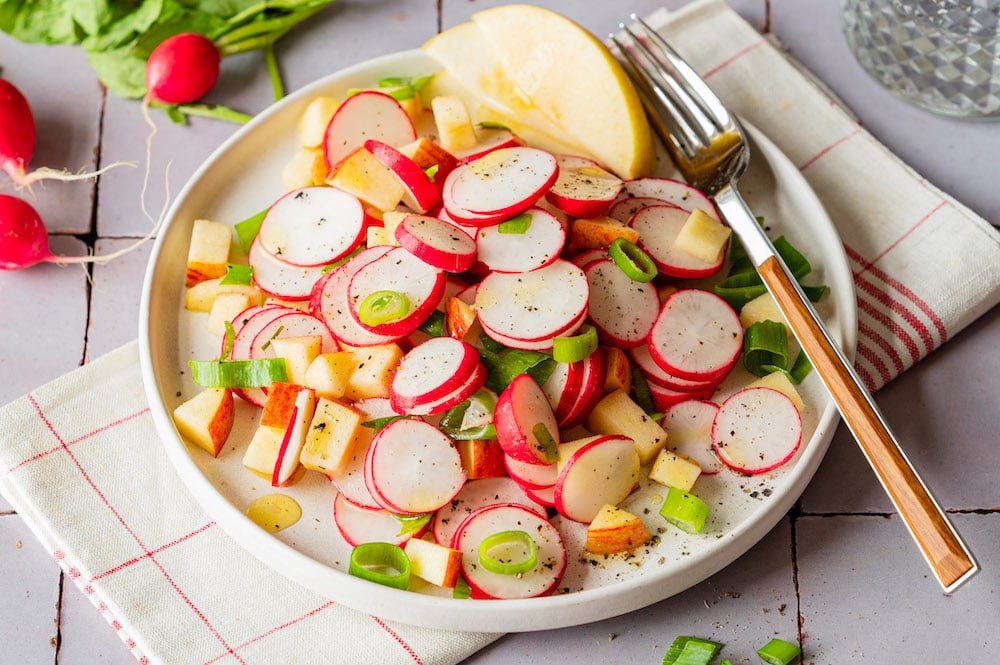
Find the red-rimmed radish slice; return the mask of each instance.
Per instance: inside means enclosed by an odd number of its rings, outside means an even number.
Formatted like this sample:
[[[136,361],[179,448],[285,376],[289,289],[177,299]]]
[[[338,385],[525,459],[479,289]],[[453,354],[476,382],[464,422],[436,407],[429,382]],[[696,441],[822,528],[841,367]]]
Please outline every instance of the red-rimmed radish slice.
[[[643,207],[635,213],[628,224],[639,233],[639,245],[650,257],[662,273],[669,276],[691,279],[707,277],[717,273],[724,263],[724,253],[715,261],[709,262],[680,250],[676,248],[677,237],[690,216],[689,212],[679,207],[659,205]]]
[[[674,179],[653,177],[647,177],[626,181],[624,189],[627,195],[633,198],[644,197],[660,199],[690,212],[699,207],[717,221],[721,221],[715,206],[705,194],[688,183]]]
[[[726,301],[713,293],[698,289],[683,289],[671,294],[665,302],[648,338],[650,354],[655,363],[671,374],[696,381],[719,381],[735,366],[743,347],[743,328],[738,315]]]
[[[455,152],[455,156],[465,163],[481,158],[491,151],[503,148],[519,147],[525,145],[524,141],[508,129],[502,128],[476,128],[476,134],[478,139],[477,144],[468,149]]]
[[[648,386],[654,406],[659,412],[666,412],[674,406],[685,401],[702,399],[706,400],[711,398],[715,391],[714,387],[700,390],[689,390],[681,391],[658,385],[649,381]]]
[[[590,249],[584,250],[574,255],[571,260],[574,264],[584,269],[590,262],[608,258],[608,253],[606,249],[602,248],[594,248]]]
[[[625,499],[638,484],[640,465],[640,460],[632,439],[622,435],[603,435],[566,443],[560,447],[559,473],[554,491],[555,506],[559,513],[571,520],[584,523],[591,522],[604,504],[616,505]]]
[[[648,206],[659,205],[666,205],[676,207],[681,207],[664,200],[651,197],[639,197],[625,196],[620,198],[611,205],[607,211],[607,215],[624,223],[628,223],[634,213],[643,208]]]
[[[459,453],[449,438],[434,426],[418,419],[407,418],[391,422],[378,431],[369,445],[365,462],[365,477],[369,492],[382,507],[395,513],[412,514],[431,512],[445,505],[459,492],[466,480]]]
[[[607,364],[603,353],[599,349],[585,359],[571,365],[571,373],[580,373],[579,388],[573,404],[560,420],[560,426],[564,428],[572,427],[583,422],[593,409],[602,396],[607,374]]]
[[[382,256],[392,248],[389,246],[375,246],[361,251],[348,262],[334,269],[322,277],[317,283],[310,298],[310,311],[323,320],[338,339],[351,346],[372,346],[391,343],[397,340],[398,336],[378,334],[361,325],[354,317],[349,306],[348,288],[352,277],[362,267]]]
[[[542,390],[546,395],[553,410],[560,428],[565,428],[566,417],[575,405],[580,388],[583,372],[573,371],[573,366],[577,363],[556,363],[546,380],[542,385]]]
[[[302,267],[324,266],[345,256],[359,245],[365,230],[365,211],[360,201],[354,196],[335,188],[315,186],[294,190],[279,198],[268,210],[261,224],[258,237],[263,249],[283,262]]]
[[[712,401],[689,399],[672,406],[666,413],[661,423],[668,435],[668,445],[670,449],[699,463],[703,474],[713,475],[719,472],[723,466],[713,451],[712,438],[712,427],[720,406]]]
[[[419,534],[407,532],[403,533],[401,522],[390,512],[383,509],[357,505],[348,500],[342,493],[338,493],[334,499],[333,514],[339,532],[346,542],[353,547],[366,542],[386,542],[402,546],[412,537],[419,537]]]
[[[402,247],[394,247],[380,257],[358,269],[352,277],[348,289],[348,298],[351,314],[360,325],[378,334],[405,337],[414,331],[438,305],[443,295],[446,281],[445,273],[419,259]],[[399,318],[375,325],[366,324],[359,312],[366,298],[379,291],[388,291],[404,295],[408,302],[409,311]]]
[[[234,360],[248,360],[252,358],[252,351],[255,339],[260,331],[268,326],[275,320],[284,315],[301,312],[293,308],[280,305],[262,306],[254,312],[244,312],[245,317],[240,319],[241,323],[234,337],[229,357]],[[263,406],[266,399],[266,394],[262,388],[242,388],[235,391],[242,399],[258,406]]]
[[[256,286],[269,295],[289,301],[309,300],[314,284],[323,276],[324,266],[308,267],[296,266],[283,261],[266,250],[257,237],[252,243],[248,255],[248,262],[253,268],[253,279]]]
[[[354,505],[376,510],[382,509],[372,496],[367,487],[365,479],[365,461],[368,448],[375,432],[373,428],[363,425],[357,431],[353,443],[352,458],[335,474],[331,475],[330,479],[339,492]],[[388,398],[374,397],[360,400],[354,403],[354,407],[362,414],[363,423],[394,416],[401,415],[393,410]]]
[[[412,159],[401,152],[397,148],[378,140],[370,139],[364,143],[364,147],[397,176],[404,186],[404,195],[402,201],[406,206],[421,214],[424,214],[441,203],[439,188],[431,180],[425,171]]]
[[[272,487],[280,487],[288,483],[299,466],[299,458],[307,437],[308,429],[313,417],[315,406],[315,393],[310,389],[302,389],[296,396],[290,421],[281,442],[272,475],[271,481]]]
[[[720,460],[728,467],[740,473],[759,474],[773,470],[787,463],[795,454],[801,444],[802,426],[800,414],[792,401],[784,394],[770,388],[758,387],[744,389],[735,393],[722,403],[713,423],[712,436],[713,447]]]
[[[450,393],[439,399],[415,405],[410,409],[410,413],[416,415],[432,415],[439,414],[465,401],[484,386],[487,376],[486,367],[479,363],[467,381]]]
[[[525,488],[525,492],[532,500],[536,501],[547,508],[555,508],[555,485],[541,488]]]
[[[261,327],[252,340],[249,350],[249,359],[272,358],[276,356],[271,341],[277,337],[321,336],[321,353],[335,352],[339,349],[339,345],[323,321],[308,313],[294,310],[275,318]],[[266,388],[247,388],[242,390],[247,400],[262,407],[266,396]]]
[[[679,377],[668,372],[658,365],[652,357],[648,344],[644,344],[628,350],[629,355],[649,383],[676,391],[696,393],[711,392],[718,384],[720,380],[692,380]]]
[[[356,149],[364,146],[365,142],[370,139],[378,140],[392,146],[401,146],[412,142],[417,138],[414,126],[409,116],[399,103],[390,96],[382,92],[366,90],[353,95],[347,99],[337,108],[326,129],[324,140],[324,152],[327,163],[330,167],[334,166]]]
[[[431,338],[415,346],[403,356],[392,377],[389,390],[392,407],[399,412],[407,412],[418,406],[441,400],[468,382],[480,364],[479,352],[473,346],[459,339],[444,336]]]
[[[584,269],[589,287],[588,317],[597,329],[600,340],[607,345],[625,348],[635,347],[644,343],[660,311],[660,301],[655,286],[650,282],[636,282],[627,275],[610,258],[589,262]]]
[[[602,168],[597,162],[586,158],[572,155],[559,155],[557,159],[559,168],[559,175],[547,194],[546,200],[572,217],[590,218],[602,215],[622,191],[624,183],[620,178]]]
[[[557,259],[566,242],[566,229],[553,215],[537,207],[532,207],[521,214],[528,215],[528,228],[522,233],[506,233],[503,224],[479,228],[476,234],[477,257],[493,271],[510,273],[527,272],[549,265]]]
[[[527,374],[521,374],[514,378],[499,396],[494,412],[494,424],[499,442],[508,456],[527,463],[544,464],[553,462],[560,436],[557,420],[545,393],[533,377]]]
[[[516,482],[510,478],[502,477],[469,480],[452,500],[436,512],[432,522],[432,531],[435,541],[446,546],[450,546],[454,535],[463,520],[475,510],[484,506],[509,503],[523,505],[541,517],[546,517],[545,507],[530,499]]]
[[[471,267],[476,257],[477,247],[476,242],[471,235],[456,225],[435,217],[420,215],[407,215],[395,229],[394,236],[399,244],[425,263],[445,271],[454,273],[466,271]]]
[[[558,476],[558,467],[556,463],[539,464],[520,461],[504,454],[504,464],[510,478],[525,490],[535,490],[553,487]]]
[[[528,273],[514,274],[492,272],[483,279],[477,291],[475,307],[482,326],[509,338],[535,343],[565,333],[585,315],[589,293],[586,277],[580,268],[563,259],[558,259],[551,264]]]
[[[513,147],[494,150],[476,160],[460,166],[448,174],[442,194],[444,207],[460,221],[468,215],[498,218],[510,218],[526,210],[545,194],[558,177],[558,164],[554,155],[539,149],[527,147]]]
[[[462,552],[463,576],[469,584],[474,598],[510,599],[535,597],[551,593],[558,585],[566,569],[567,555],[560,533],[546,518],[519,504],[496,504],[477,509],[464,520],[455,534],[452,546]],[[523,531],[534,541],[537,557],[536,565],[532,570],[515,575],[492,572],[480,564],[480,547],[485,540],[493,535],[505,531]]]

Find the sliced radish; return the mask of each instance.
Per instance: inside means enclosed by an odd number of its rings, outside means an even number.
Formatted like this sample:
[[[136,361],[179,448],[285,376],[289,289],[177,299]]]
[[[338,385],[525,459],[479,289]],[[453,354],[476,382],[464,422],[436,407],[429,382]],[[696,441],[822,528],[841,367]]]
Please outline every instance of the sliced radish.
[[[556,158],[550,153],[539,149],[526,147],[513,147],[494,150],[476,160],[460,166],[448,174],[442,193],[444,208],[459,221],[469,220],[477,225],[486,225],[490,219],[495,221],[512,217],[526,210],[545,194],[558,177],[558,164]]]
[[[420,215],[407,215],[396,228],[394,236],[397,242],[415,256],[431,266],[450,272],[464,272],[471,267],[476,257],[477,247],[476,242],[471,235],[457,226],[435,217]]]
[[[391,343],[397,340],[398,336],[378,334],[361,325],[352,315],[349,305],[348,289],[353,275],[362,267],[381,257],[390,250],[391,246],[376,246],[361,251],[349,261],[326,274],[316,284],[310,298],[310,311],[322,319],[338,339],[351,346],[371,346]]]
[[[516,504],[496,504],[477,509],[464,520],[455,535],[451,546],[462,551],[463,575],[470,586],[473,598],[487,598],[506,599],[535,597],[552,592],[558,585],[566,569],[567,555],[560,533],[548,520],[524,506]],[[536,544],[537,564],[532,570],[516,575],[491,572],[480,563],[480,549],[484,540],[493,535],[505,531],[522,531]],[[497,547],[493,556],[501,559],[505,555]]]
[[[574,264],[584,269],[590,262],[608,258],[608,253],[606,249],[602,248],[594,248],[590,249],[584,250],[574,255],[571,260]]]
[[[714,387],[700,390],[687,390],[681,391],[655,384],[650,382],[648,386],[654,406],[659,412],[666,412],[676,405],[683,402],[693,400],[706,400],[711,398],[714,393]]]
[[[446,281],[444,272],[422,261],[402,247],[394,247],[380,257],[361,267],[351,278],[348,288],[348,301],[351,314],[361,326],[381,335],[404,337],[413,332],[439,304],[443,295]],[[366,298],[379,291],[389,291],[404,295],[409,302],[409,311],[400,318],[376,325],[366,325],[359,312]]]
[[[801,417],[793,402],[781,392],[768,388],[759,387],[743,389],[735,393],[721,405],[713,423],[712,432],[713,448],[721,461],[735,471],[748,474],[760,474],[776,469],[790,460],[795,454],[801,444],[802,428]]]
[[[525,487],[525,492],[531,499],[548,508],[555,508],[555,485],[539,488],[531,488]]]
[[[261,224],[258,239],[263,249],[283,262],[302,267],[324,266],[338,260],[353,250],[361,241],[365,228],[365,213],[361,202],[354,196],[335,188],[315,186],[294,190],[277,200],[268,210]]]
[[[554,413],[545,393],[532,376],[520,373],[500,394],[494,412],[494,424],[499,442],[508,456],[524,462],[539,464],[551,463],[560,439],[558,424]]]
[[[703,474],[712,475],[721,471],[721,464],[713,451],[712,440],[712,427],[720,406],[708,400],[686,400],[675,405],[666,411],[665,417],[661,420],[661,424],[668,434],[668,444],[670,449],[699,463]]]
[[[589,293],[586,277],[581,269],[564,259],[558,259],[550,265],[528,273],[512,274],[492,272],[483,279],[477,291],[475,307],[483,326],[506,337],[531,342],[538,342],[566,332],[585,315]]]
[[[607,215],[626,224],[636,212],[644,207],[656,205],[664,205],[676,207],[680,207],[665,200],[651,197],[638,197],[626,196],[620,198],[611,205],[607,211]]]
[[[650,257],[664,275],[689,279],[708,277],[718,272],[724,263],[724,255],[720,255],[718,260],[709,262],[677,249],[676,242],[678,235],[690,216],[689,211],[673,206],[655,205],[641,208],[630,218],[629,225],[639,233],[639,245]]]
[[[546,395],[553,410],[560,428],[565,428],[565,417],[572,409],[576,402],[579,391],[583,373],[571,370],[576,363],[556,363],[546,380],[542,385],[542,390]]]
[[[583,157],[568,155],[557,156],[559,171],[558,178],[546,195],[547,200],[561,210],[574,217],[590,218],[602,215],[621,192],[623,188],[623,180],[602,168],[597,162]]]
[[[528,228],[522,233],[505,233],[502,225],[483,227],[477,230],[476,237],[477,257],[493,271],[510,273],[527,272],[549,265],[557,259],[565,244],[566,238],[566,229],[553,215],[537,207],[532,207],[523,213],[529,216]]]
[[[564,516],[577,522],[588,523],[596,516],[602,506],[606,504],[616,505],[625,499],[637,486],[639,478],[640,460],[632,439],[622,435],[602,435],[564,444],[560,450],[560,470],[554,490],[555,508]]]
[[[368,449],[365,464],[365,479],[369,492],[382,507],[395,513],[410,514],[431,512],[448,503],[459,491],[467,479],[459,454],[449,438],[434,426],[418,419],[405,418],[388,423],[374,436]]]
[[[417,404],[409,409],[409,414],[427,416],[439,414],[465,401],[483,387],[487,378],[487,372],[485,366],[478,364],[466,382],[462,384],[449,393],[438,399]]]
[[[419,534],[404,532],[398,519],[390,512],[380,508],[373,508],[352,503],[344,494],[338,493],[334,501],[333,514],[338,530],[346,542],[353,547],[366,542],[386,542],[402,546],[412,537],[419,537]]]
[[[510,478],[500,477],[468,480],[452,501],[438,509],[432,521],[432,532],[437,543],[450,547],[454,535],[463,520],[475,510],[484,506],[508,503],[522,505],[542,517],[546,517],[545,507],[528,498],[520,486]]]
[[[416,407],[440,400],[468,382],[480,364],[479,353],[473,346],[459,339],[444,336],[432,338],[417,345],[405,354],[396,369],[390,383],[390,400],[394,409],[400,412],[408,412]]]
[[[607,364],[603,353],[599,349],[583,360],[572,364],[570,369],[572,373],[580,372],[579,389],[573,403],[565,414],[564,418],[560,418],[560,426],[564,428],[572,427],[582,423],[602,396],[607,374]]]
[[[694,380],[681,378],[666,371],[654,361],[647,343],[628,350],[629,355],[649,383],[675,391],[695,393],[711,392],[718,384],[720,380]]]
[[[556,463],[538,464],[520,461],[505,454],[504,459],[504,464],[510,478],[525,490],[535,490],[553,487],[558,476],[558,467]]]
[[[441,203],[439,190],[424,170],[413,160],[394,147],[381,141],[370,139],[364,143],[364,147],[397,176],[404,186],[404,195],[402,201],[406,206],[419,213],[424,214]]]
[[[288,483],[299,466],[299,457],[305,443],[309,426],[313,416],[315,405],[315,393],[310,389],[301,389],[296,396],[290,420],[280,445],[273,471],[271,481],[272,486],[279,487]]]
[[[309,300],[314,285],[323,276],[324,266],[308,267],[295,266],[280,259],[269,252],[262,245],[258,236],[251,244],[248,254],[248,262],[253,268],[253,279],[258,288],[272,296],[291,301]]]
[[[274,357],[274,350],[270,343],[276,337],[288,337],[319,336],[321,340],[321,353],[330,353],[339,350],[339,345],[322,320],[308,313],[296,310],[282,315],[275,318],[261,328],[254,337],[249,350],[250,359]]]
[[[589,288],[588,316],[597,329],[600,340],[606,345],[627,348],[639,346],[644,343],[660,311],[660,300],[655,286],[650,282],[639,282],[630,278],[610,258],[589,262],[584,269]]]
[[[481,158],[491,151],[503,148],[519,147],[525,145],[524,141],[508,129],[502,128],[477,128],[476,133],[478,140],[475,146],[465,150],[455,152],[455,156],[465,163]]]
[[[324,140],[324,152],[327,163],[330,167],[334,166],[356,149],[364,146],[365,142],[370,139],[378,140],[391,146],[401,146],[412,142],[417,138],[414,126],[409,116],[399,103],[389,95],[378,91],[366,90],[350,96],[337,108],[326,129]]]
[[[663,369],[682,378],[703,381],[721,380],[735,365],[742,349],[743,329],[738,315],[726,301],[711,292],[697,289],[682,289],[672,294],[665,302],[650,334],[648,343],[651,357]]]
[[[353,444],[352,457],[339,472],[330,476],[330,479],[339,492],[345,496],[352,504],[375,510],[383,510],[368,490],[365,479],[365,462],[367,451],[374,434],[374,428],[363,425],[357,430]],[[393,410],[388,398],[375,397],[360,400],[354,403],[354,407],[362,414],[364,422],[401,415]]]
[[[631,198],[645,197],[663,200],[690,212],[696,208],[700,208],[716,221],[721,221],[717,211],[711,200],[702,192],[691,185],[682,181],[666,178],[646,177],[625,182],[625,192]]]

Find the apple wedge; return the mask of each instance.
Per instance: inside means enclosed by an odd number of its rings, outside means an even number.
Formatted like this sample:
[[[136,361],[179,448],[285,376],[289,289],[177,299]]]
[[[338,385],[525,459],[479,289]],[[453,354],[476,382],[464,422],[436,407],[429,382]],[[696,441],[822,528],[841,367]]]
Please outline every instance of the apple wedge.
[[[234,401],[232,391],[228,389],[207,389],[200,392],[174,409],[173,416],[174,422],[182,437],[206,451],[214,457],[218,456],[232,429],[234,422]]]
[[[588,526],[585,550],[591,553],[598,554],[611,554],[629,551],[650,541],[651,535],[649,530],[639,517],[614,505],[605,504]]]

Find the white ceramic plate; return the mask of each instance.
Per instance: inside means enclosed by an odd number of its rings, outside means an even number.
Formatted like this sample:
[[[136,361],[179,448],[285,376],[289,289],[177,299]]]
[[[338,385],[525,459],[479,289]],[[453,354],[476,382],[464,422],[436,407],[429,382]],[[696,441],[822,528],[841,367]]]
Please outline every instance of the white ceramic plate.
[[[371,85],[382,76],[426,75],[439,68],[418,50],[385,56],[328,76],[280,102],[253,120],[217,150],[179,194],[157,239],[143,289],[140,335],[142,371],[152,412],[163,443],[180,476],[207,512],[240,544],[278,572],[334,601],[386,618],[429,627],[485,632],[537,630],[585,623],[629,612],[679,593],[728,565],[760,540],[790,508],[818,467],[837,423],[836,412],[814,375],[801,386],[806,402],[804,443],[795,460],[775,473],[747,478],[727,472],[699,479],[695,491],[714,507],[704,533],[692,537],[667,526],[657,515],[663,488],[645,487],[628,499],[625,507],[647,519],[653,533],[661,532],[658,544],[639,549],[635,558],[613,557],[593,563],[580,561],[586,528],[561,522],[571,562],[558,594],[541,598],[504,601],[455,600],[427,586],[418,592],[394,590],[347,575],[349,548],[338,535],[332,515],[333,488],[320,474],[306,474],[306,480],[283,491],[296,497],[305,514],[297,525],[272,536],[244,517],[245,506],[256,497],[276,490],[241,466],[242,448],[228,444],[217,460],[182,442],[169,416],[175,406],[198,391],[187,372],[187,360],[216,358],[220,340],[204,331],[204,315],[183,310],[186,253],[193,219],[204,218],[235,223],[263,209],[283,193],[279,174],[296,147],[295,123],[306,102],[321,92],[339,97],[349,88]],[[771,142],[754,130],[754,159],[740,187],[756,213],[764,216],[773,234],[784,233],[814,262],[813,282],[831,285],[832,294],[819,309],[843,348],[854,349],[856,320],[852,282],[840,240],[819,202],[798,171]],[[256,410],[241,402],[232,441],[247,441],[255,425]],[[728,384],[750,379],[736,376]]]

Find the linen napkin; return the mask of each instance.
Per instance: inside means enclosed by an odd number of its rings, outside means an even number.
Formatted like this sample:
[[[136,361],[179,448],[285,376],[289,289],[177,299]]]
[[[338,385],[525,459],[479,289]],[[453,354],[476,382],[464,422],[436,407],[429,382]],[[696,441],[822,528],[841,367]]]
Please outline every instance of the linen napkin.
[[[414,663],[451,665],[497,638],[498,634],[460,633],[416,628],[351,610],[284,579],[237,545],[196,505],[159,444],[142,388],[136,346],[133,342],[0,409],[0,491],[142,663]],[[835,221],[852,263],[860,313],[857,367],[874,390],[905,370],[1000,300],[1000,238],[988,224],[937,190],[895,158],[778,49],[719,0],[702,0],[674,14],[658,13],[651,18],[734,109],[767,134],[799,166]]]

